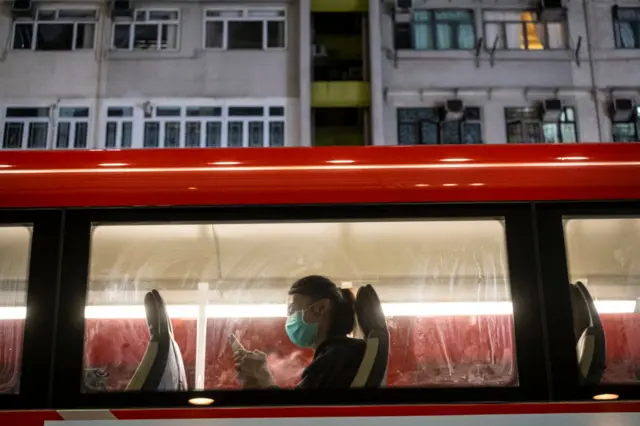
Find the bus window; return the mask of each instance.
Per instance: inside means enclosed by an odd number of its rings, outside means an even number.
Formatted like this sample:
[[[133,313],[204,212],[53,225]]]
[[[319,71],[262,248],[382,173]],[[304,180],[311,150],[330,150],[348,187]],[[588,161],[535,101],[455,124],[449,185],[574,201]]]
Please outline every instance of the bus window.
[[[24,320],[26,313],[26,296],[31,238],[31,228],[24,226],[0,226],[0,286],[2,290],[0,294],[0,394],[19,393],[24,327]]]
[[[149,338],[143,302],[146,293],[155,288],[164,300],[173,324],[173,332],[184,363],[189,389],[240,389],[228,336],[234,334],[245,349],[265,352],[267,364],[276,385],[282,388],[294,388],[313,357],[313,350],[299,348],[290,341],[285,330],[288,290],[295,281],[308,275],[323,275],[340,287],[355,291],[364,284],[372,284],[380,296],[390,333],[390,353],[386,386],[398,387],[485,386],[517,386],[512,310],[503,223],[499,220],[480,220],[357,222],[234,223],[230,224],[103,225],[93,228],[90,282],[86,311],[85,364],[85,386],[92,390],[125,391],[142,360]]]
[[[638,303],[640,295],[640,218],[602,218],[594,219],[572,218],[565,221],[565,237],[572,296],[572,305],[578,355],[582,379],[586,384],[603,383],[640,383],[640,307]],[[595,310],[589,317],[588,300],[592,299]]]

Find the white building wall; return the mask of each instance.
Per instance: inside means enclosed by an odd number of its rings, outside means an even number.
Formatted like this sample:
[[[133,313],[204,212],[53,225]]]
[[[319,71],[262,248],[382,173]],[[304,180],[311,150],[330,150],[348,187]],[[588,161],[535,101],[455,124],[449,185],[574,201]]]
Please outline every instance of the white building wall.
[[[3,11],[0,16],[0,110],[12,105],[55,105],[61,103],[88,102],[92,104],[91,115],[97,118],[96,129],[102,129],[105,111],[104,104],[115,99],[122,99],[123,103],[153,101],[173,99],[177,102],[194,98],[209,99],[213,102],[236,100],[243,104],[254,99],[260,105],[264,99],[286,104],[286,145],[300,145],[299,119],[300,115],[298,104],[300,82],[299,77],[299,18],[297,1],[281,0],[266,1],[260,0],[246,2],[234,0],[218,1],[177,1],[135,2],[136,8],[180,9],[179,48],[174,51],[115,51],[111,49],[112,25],[106,2],[72,0],[64,2],[38,2],[39,7],[87,7],[100,8],[100,19],[97,25],[95,50],[69,52],[17,51],[11,49],[13,21],[8,10],[8,2],[0,2]],[[286,48],[281,50],[255,51],[218,51],[204,48],[204,12],[208,7],[286,7],[287,33]],[[97,147],[99,138],[94,138]]]

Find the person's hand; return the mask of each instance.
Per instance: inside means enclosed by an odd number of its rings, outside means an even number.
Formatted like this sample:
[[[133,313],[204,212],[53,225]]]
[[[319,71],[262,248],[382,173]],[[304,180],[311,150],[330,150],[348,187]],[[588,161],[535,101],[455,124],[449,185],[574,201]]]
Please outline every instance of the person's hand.
[[[266,353],[255,350],[253,351],[238,351],[234,353],[234,361],[238,379],[242,383],[245,388],[267,388],[275,385],[272,376],[268,369]]]

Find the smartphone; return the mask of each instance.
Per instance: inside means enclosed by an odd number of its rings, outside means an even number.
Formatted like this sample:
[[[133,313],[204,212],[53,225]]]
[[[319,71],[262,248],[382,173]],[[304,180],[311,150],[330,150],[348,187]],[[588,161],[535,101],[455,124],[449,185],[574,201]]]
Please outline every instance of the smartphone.
[[[241,351],[245,351],[245,349],[235,335],[235,334],[231,333],[228,339],[232,349],[234,353],[240,352]]]

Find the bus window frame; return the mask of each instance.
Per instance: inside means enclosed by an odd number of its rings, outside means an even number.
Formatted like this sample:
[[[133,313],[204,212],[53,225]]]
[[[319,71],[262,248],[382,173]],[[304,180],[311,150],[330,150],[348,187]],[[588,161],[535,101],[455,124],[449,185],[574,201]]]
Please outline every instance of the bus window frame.
[[[53,360],[48,354],[52,354],[55,337],[55,319],[58,306],[59,268],[61,257],[63,212],[57,209],[27,210],[0,210],[0,226],[22,225],[31,227],[32,233],[29,251],[26,306],[27,310],[24,326],[20,372],[20,386],[18,394],[0,394],[0,409],[8,408],[15,409],[32,409],[49,407],[51,403],[51,387],[53,375]]]
[[[637,201],[619,201],[613,202],[595,201],[593,202],[547,202],[534,203],[539,252],[541,258],[542,290],[550,360],[552,395],[552,399],[565,401],[580,400],[591,400],[595,395],[608,394],[618,395],[620,400],[640,400],[640,384],[620,384],[610,383],[584,386],[580,384],[577,355],[574,345],[565,345],[569,341],[574,341],[573,321],[570,301],[568,259],[565,242],[564,221],[567,217],[583,219],[640,217],[640,207]],[[563,282],[567,285],[557,285]]]
[[[533,232],[533,218],[530,203],[458,203],[454,204],[395,204],[199,207],[71,209],[66,212],[65,233],[65,247],[62,263],[60,297],[53,386],[53,404],[60,409],[98,408],[189,407],[188,398],[207,396],[214,399],[216,407],[267,406],[367,405],[376,404],[511,401],[533,401],[548,400],[547,363],[542,322],[541,302]],[[519,385],[514,387],[407,388],[347,389],[338,391],[314,390],[281,391],[277,390],[219,390],[176,392],[81,393],[81,386],[84,349],[84,311],[87,294],[90,258],[90,239],[93,226],[101,224],[124,224],[197,223],[270,222],[336,220],[371,220],[448,219],[500,218],[504,220],[506,245],[512,299],[514,306],[514,337]]]

